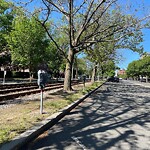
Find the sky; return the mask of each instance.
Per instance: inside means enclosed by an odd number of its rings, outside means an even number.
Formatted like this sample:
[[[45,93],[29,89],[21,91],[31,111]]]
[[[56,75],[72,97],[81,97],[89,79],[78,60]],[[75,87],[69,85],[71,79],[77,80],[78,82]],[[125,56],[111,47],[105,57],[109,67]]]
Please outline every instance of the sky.
[[[121,60],[117,65],[120,69],[127,69],[129,63],[133,62],[132,61],[140,59],[140,55],[136,52],[130,51],[132,50],[124,49],[119,49],[117,52],[122,55],[123,58]],[[143,32],[144,36],[143,37],[144,41],[140,44],[143,45],[144,51],[145,52],[146,52],[150,53],[150,29],[145,29]]]
[[[123,58],[122,59],[119,63],[115,64],[121,69],[127,69],[129,63],[133,62],[132,61],[140,59],[140,55],[136,52],[130,51],[132,50],[125,49],[121,49],[117,51],[119,52],[118,53],[122,55]],[[125,2],[125,1],[129,4],[131,3],[133,4],[135,2],[134,6],[136,9],[136,7],[140,9],[140,11],[138,11],[136,15],[139,16],[150,14],[150,0],[134,0],[134,1],[132,0],[120,0],[123,6]],[[144,52],[149,52],[150,54],[150,29],[146,29],[142,30],[143,32],[143,42],[140,44],[143,46],[144,50]],[[141,9],[139,8],[142,7]],[[142,5],[143,4],[145,5]]]

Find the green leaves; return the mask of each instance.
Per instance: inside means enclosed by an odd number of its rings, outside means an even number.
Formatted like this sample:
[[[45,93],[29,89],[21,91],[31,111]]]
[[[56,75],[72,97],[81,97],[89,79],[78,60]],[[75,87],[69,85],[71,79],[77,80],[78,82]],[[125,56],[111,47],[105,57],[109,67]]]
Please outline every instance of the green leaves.
[[[9,48],[8,49],[6,38],[9,33],[11,30],[11,26],[13,18],[13,16],[11,6],[12,4],[7,2],[3,0],[1,0],[0,3],[0,66],[4,66],[6,65],[8,66],[11,62]]]
[[[13,16],[11,12],[11,3],[6,2],[3,0],[1,0],[0,5],[0,52],[4,49],[7,44],[7,43],[5,39],[6,35],[8,34],[11,29],[11,25],[13,17]]]
[[[130,77],[146,76],[150,76],[150,56],[147,56],[139,60],[131,62],[128,66],[127,71],[127,75]]]
[[[10,33],[10,34],[7,38],[9,45],[11,49],[12,60],[14,63],[18,63],[30,68],[30,70],[32,70],[36,69],[38,64],[44,61],[46,54],[46,47],[48,46],[48,42],[46,38],[46,34],[44,30],[40,24],[38,24],[34,18],[29,18],[24,15],[18,15],[13,21],[13,26],[12,24],[13,29]]]

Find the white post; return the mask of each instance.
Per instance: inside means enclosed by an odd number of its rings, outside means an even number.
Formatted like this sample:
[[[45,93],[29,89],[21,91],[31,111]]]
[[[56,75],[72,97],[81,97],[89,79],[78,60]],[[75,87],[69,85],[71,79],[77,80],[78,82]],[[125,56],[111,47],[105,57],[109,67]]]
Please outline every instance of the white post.
[[[4,69],[4,73],[3,82],[4,85],[5,81],[6,71]]]
[[[41,89],[41,96],[40,109],[40,114],[44,113],[43,112],[43,89]]]

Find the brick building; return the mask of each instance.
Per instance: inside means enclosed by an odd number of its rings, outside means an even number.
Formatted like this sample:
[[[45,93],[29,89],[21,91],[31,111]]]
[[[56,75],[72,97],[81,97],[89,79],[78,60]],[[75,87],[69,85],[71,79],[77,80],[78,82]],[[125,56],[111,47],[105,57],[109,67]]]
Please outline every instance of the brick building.
[[[118,75],[125,75],[126,74],[126,70],[124,69],[120,70],[118,70]]]

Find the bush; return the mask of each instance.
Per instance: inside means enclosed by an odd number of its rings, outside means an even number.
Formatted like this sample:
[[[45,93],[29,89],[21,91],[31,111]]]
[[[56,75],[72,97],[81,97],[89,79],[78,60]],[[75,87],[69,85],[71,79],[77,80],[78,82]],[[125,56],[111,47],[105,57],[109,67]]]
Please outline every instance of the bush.
[[[11,71],[7,71],[5,78],[6,77],[7,78],[11,78],[12,76],[12,72]],[[0,71],[0,78],[3,78],[4,76],[4,71]]]
[[[11,77],[16,78],[29,78],[29,72],[17,72],[13,71],[13,76]]]
[[[11,71],[7,71],[6,76],[4,77],[9,78],[29,78],[29,72],[21,72]],[[3,78],[4,76],[4,71],[0,71],[0,78]]]

